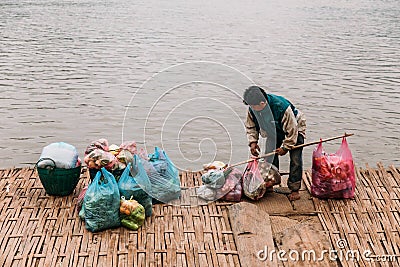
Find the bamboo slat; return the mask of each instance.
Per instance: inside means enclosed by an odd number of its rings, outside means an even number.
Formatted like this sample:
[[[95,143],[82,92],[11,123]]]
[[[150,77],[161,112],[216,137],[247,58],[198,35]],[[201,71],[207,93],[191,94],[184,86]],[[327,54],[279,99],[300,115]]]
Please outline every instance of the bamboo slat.
[[[131,231],[122,227],[97,233],[91,233],[85,229],[85,224],[79,218],[75,205],[78,194],[90,181],[84,171],[75,191],[68,197],[56,197],[46,195],[35,170],[31,168],[11,168],[0,172],[0,200],[0,266],[205,266],[240,266],[241,262],[228,209],[233,204],[228,202],[219,202],[207,203],[198,199],[193,188],[201,185],[201,173],[181,173],[180,178],[184,193],[181,199],[169,204],[158,204],[153,206],[153,216],[146,219],[144,226],[137,231]],[[279,220],[277,216],[284,216],[292,218],[297,215],[312,216],[318,218],[333,248],[344,253],[348,250],[357,250],[361,253],[368,249],[376,256],[393,255],[392,262],[387,262],[381,266],[400,266],[400,170],[392,166],[386,168],[378,162],[378,167],[356,168],[357,182],[355,198],[351,200],[322,200],[312,197],[313,206],[309,205],[306,192],[302,195],[303,201],[293,202],[296,210],[292,209],[285,196],[274,194],[268,195],[260,201],[253,203]],[[339,260],[341,266],[371,266],[371,263],[362,258],[357,261]],[[311,172],[307,171],[303,177],[304,183],[309,191],[312,183]],[[339,247],[337,242],[343,239],[348,244],[343,248]],[[307,241],[307,246],[317,245]],[[278,262],[278,267],[286,264]],[[311,236],[304,237],[311,240]]]
[[[356,168],[357,183],[356,187],[355,198],[351,200],[322,200],[317,198],[313,198],[314,204],[324,230],[330,235],[333,247],[339,251],[345,253],[351,250],[355,250],[362,254],[365,250],[370,250],[375,258],[386,256],[386,262],[372,262],[365,258],[361,257],[356,261],[350,261],[345,258],[339,259],[342,266],[400,266],[400,242],[399,211],[400,207],[399,203],[399,186],[400,176],[398,170],[393,166],[386,168],[380,163],[378,163],[378,168],[374,169],[367,165],[366,168]],[[305,183],[309,189],[312,182],[311,173],[306,171]],[[337,242],[341,239],[345,241],[346,247],[339,247]]]
[[[75,190],[70,196],[60,197],[46,195],[36,172],[33,168],[13,168],[5,170],[0,170],[0,188],[6,188],[0,194],[0,266],[205,266],[240,266],[238,255],[230,223],[227,219],[227,205],[217,205],[213,203],[199,203],[197,196],[191,190],[173,205],[169,204],[158,204],[153,206],[153,215],[145,220],[145,224],[137,231],[131,231],[122,227],[103,231],[98,233],[92,233],[86,230],[84,222],[79,219],[75,204],[80,191],[90,182],[87,173],[83,172],[80,180]],[[180,174],[181,186],[190,188],[201,185],[201,173],[192,173],[188,172]]]

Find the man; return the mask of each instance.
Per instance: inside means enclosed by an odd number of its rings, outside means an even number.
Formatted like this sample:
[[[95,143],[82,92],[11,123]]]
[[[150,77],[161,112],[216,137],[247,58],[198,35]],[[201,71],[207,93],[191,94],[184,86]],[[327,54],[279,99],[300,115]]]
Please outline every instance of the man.
[[[305,116],[297,109],[288,100],[283,97],[271,94],[267,94],[263,89],[257,86],[250,86],[244,93],[243,97],[245,104],[250,106],[248,111],[247,118],[245,123],[251,154],[258,157],[260,147],[258,145],[259,135],[267,138],[265,153],[276,151],[275,155],[266,158],[266,160],[274,165],[279,169],[279,156],[284,156],[289,150],[290,158],[290,172],[288,182],[288,190],[279,190],[276,188],[275,192],[284,193],[287,191],[289,200],[293,201],[300,199],[299,191],[301,183],[303,167],[302,158],[302,148],[291,150],[292,146],[303,144],[305,137],[306,123]]]

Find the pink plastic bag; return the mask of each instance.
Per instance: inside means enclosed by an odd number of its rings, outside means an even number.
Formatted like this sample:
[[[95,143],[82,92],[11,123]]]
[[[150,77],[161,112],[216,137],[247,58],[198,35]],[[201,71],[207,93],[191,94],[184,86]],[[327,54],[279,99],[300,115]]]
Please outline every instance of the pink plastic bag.
[[[120,149],[123,150],[127,150],[133,155],[137,154],[137,145],[135,141],[127,141],[125,142],[124,142],[120,145]]]
[[[251,199],[256,200],[262,198],[266,191],[267,187],[265,182],[261,175],[258,165],[259,164],[257,160],[255,160],[248,163],[244,172],[243,179],[243,190],[245,195]]]
[[[242,173],[239,169],[235,168],[232,168],[225,170],[224,174],[226,174],[226,178],[224,187],[229,187],[231,190],[220,199],[228,201],[238,202],[241,200],[242,194]]]
[[[313,152],[312,179],[311,192],[313,196],[320,198],[353,198],[355,189],[355,175],[353,158],[345,137],[343,138],[341,146],[337,152],[333,154],[326,154],[323,150],[321,141]]]

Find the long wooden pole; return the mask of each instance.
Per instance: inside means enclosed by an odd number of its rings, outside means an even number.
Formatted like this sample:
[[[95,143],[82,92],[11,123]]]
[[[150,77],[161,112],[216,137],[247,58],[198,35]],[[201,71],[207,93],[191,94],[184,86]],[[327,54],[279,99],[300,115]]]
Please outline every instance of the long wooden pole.
[[[320,143],[321,142],[327,142],[332,140],[339,139],[345,137],[353,136],[355,134],[349,134],[345,133],[344,135],[333,137],[312,142],[303,144],[296,146],[293,147],[289,150],[292,150]],[[250,159],[233,164],[228,166],[229,167],[233,167],[251,162],[251,161],[256,160],[270,156],[271,156],[277,153],[275,151],[264,154],[257,157],[254,157]]]

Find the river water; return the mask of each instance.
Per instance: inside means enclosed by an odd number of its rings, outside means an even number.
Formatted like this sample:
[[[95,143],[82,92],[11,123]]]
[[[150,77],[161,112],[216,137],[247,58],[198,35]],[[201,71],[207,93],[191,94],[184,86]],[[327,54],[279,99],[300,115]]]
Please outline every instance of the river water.
[[[247,110],[240,98],[245,88],[253,83],[265,86],[269,92],[285,96],[306,114],[308,125],[307,142],[351,132],[356,135],[347,139],[357,165],[382,163],[400,165],[400,87],[400,6],[397,0],[348,0],[344,1],[314,0],[273,0],[191,1],[177,0],[165,1],[145,0],[131,1],[23,0],[19,1],[3,0],[0,4],[0,152],[0,167],[25,166],[37,161],[43,147],[52,142],[63,141],[75,145],[82,157],[85,148],[91,141],[103,137],[116,144],[129,140],[136,140],[139,146],[152,152],[154,146],[162,146],[179,168],[199,169],[203,164],[215,159],[233,163],[248,158],[248,151],[243,122]],[[304,150],[304,163],[307,168],[311,166],[312,145]],[[331,154],[340,147],[340,139],[326,144],[325,149]]]

